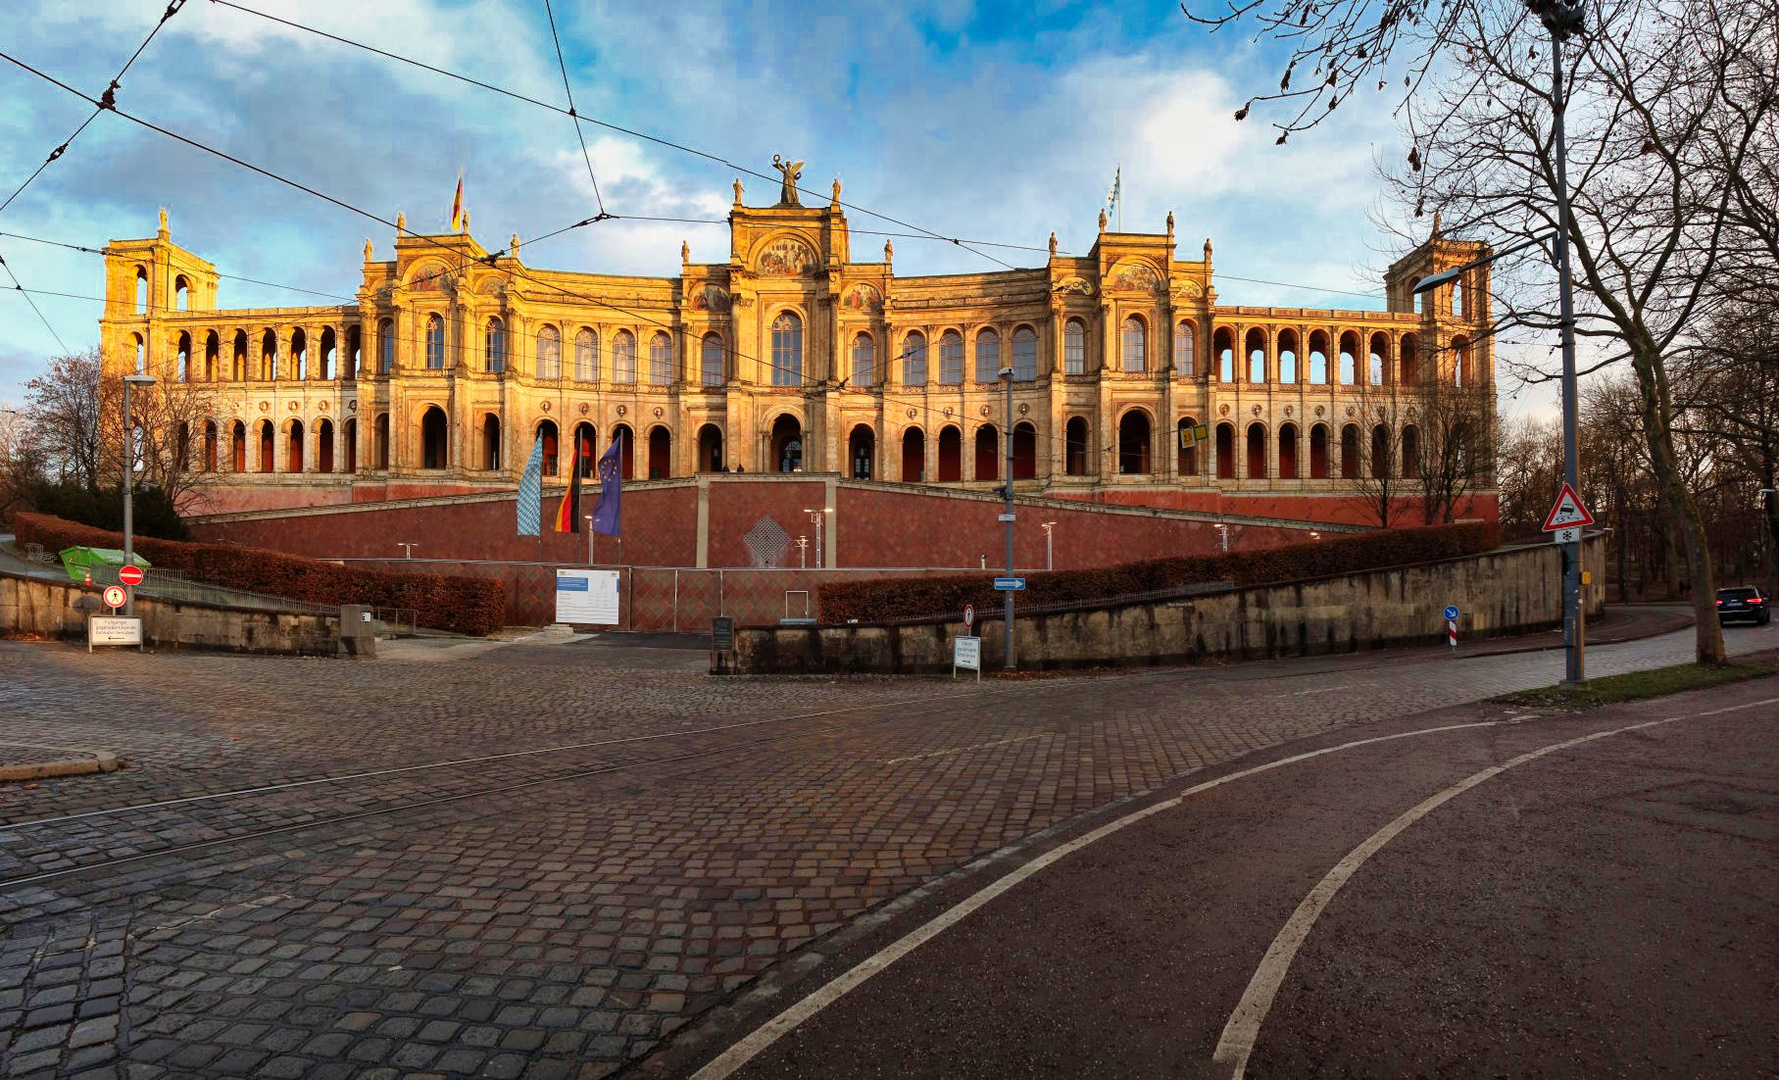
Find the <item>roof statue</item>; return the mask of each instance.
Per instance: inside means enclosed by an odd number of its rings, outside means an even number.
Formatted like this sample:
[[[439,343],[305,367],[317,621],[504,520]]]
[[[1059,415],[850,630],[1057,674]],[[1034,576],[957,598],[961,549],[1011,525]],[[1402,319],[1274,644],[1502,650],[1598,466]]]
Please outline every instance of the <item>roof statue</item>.
[[[521,243],[518,233],[511,233],[510,240],[511,257],[517,259],[519,255]]]
[[[405,212],[398,211],[396,222],[396,227],[398,235],[406,231],[406,225]]]
[[[165,240],[169,235],[169,230],[168,213],[166,207],[161,207],[159,211],[159,237]]]
[[[1166,223],[1166,232],[1168,237],[1172,237],[1175,230],[1175,216],[1171,209],[1167,214]]]
[[[1104,233],[1107,225],[1107,214],[1104,208],[1100,209],[1098,217],[1098,226],[1099,232]]]
[[[682,246],[681,250],[682,264],[689,263],[690,250],[688,241],[682,239]]]
[[[833,181],[832,187],[831,208],[838,209],[841,203],[841,194],[842,188],[841,181],[836,177]]]
[[[735,206],[740,206],[742,202],[743,185],[739,177],[735,177],[732,184],[734,193],[733,202]]]
[[[884,261],[886,265],[893,263],[893,241],[886,239],[884,247]]]
[[[1053,259],[1057,252],[1058,243],[1054,230],[1052,230],[1049,235],[1048,246],[1049,254]]]
[[[373,247],[372,240],[366,237],[364,247],[364,261],[368,262],[372,261],[373,255]]]
[[[773,160],[774,167],[780,171],[782,176],[781,199],[777,205],[781,207],[801,207],[796,182],[802,174],[803,161],[789,162],[783,159],[781,155],[774,153]]]

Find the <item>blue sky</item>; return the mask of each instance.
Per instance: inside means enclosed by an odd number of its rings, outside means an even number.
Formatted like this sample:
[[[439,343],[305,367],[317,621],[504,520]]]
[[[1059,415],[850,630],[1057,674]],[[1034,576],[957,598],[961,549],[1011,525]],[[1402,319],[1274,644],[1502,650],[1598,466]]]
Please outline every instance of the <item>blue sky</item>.
[[[739,5],[556,1],[556,13],[579,111],[768,171],[775,151],[808,161],[803,186],[822,191],[838,175],[847,201],[949,235],[1042,247],[1053,228],[1064,251],[1086,251],[1115,168],[1123,163],[1125,230],[1160,232],[1171,209],[1183,253],[1214,239],[1221,302],[1379,309],[1379,271],[1394,253],[1378,227],[1377,155],[1399,152],[1387,98],[1354,101],[1335,122],[1276,147],[1263,117],[1232,121],[1243,93],[1275,81],[1279,65],[1235,31],[1212,35],[1185,20],[1176,4],[763,3]],[[558,229],[598,209],[569,119],[200,0],[190,0],[137,61],[117,95],[120,107],[386,217],[405,211],[411,228],[444,230],[460,165],[476,236],[489,246]],[[174,239],[232,274],[349,296],[365,238],[387,257],[391,230],[110,117],[103,116],[1,216],[0,230],[90,245],[153,234],[158,206],[169,208]],[[542,0],[242,0],[255,7],[561,104],[563,91]],[[160,16],[164,0],[15,0],[0,27],[0,49],[97,93]],[[731,169],[678,151],[592,128],[587,135],[606,208],[614,214],[722,218],[729,208]],[[648,274],[676,274],[682,238],[697,261],[727,258],[725,226],[609,221],[524,249],[532,266]],[[85,117],[89,106],[7,64],[0,70],[0,199]],[[0,401],[17,400],[56,342],[16,293],[0,293]],[[0,236],[0,252],[28,288],[101,296],[101,259]],[[996,264],[943,243],[896,239],[899,274],[993,269]],[[99,303],[39,296],[39,307],[73,349],[96,342]],[[289,306],[320,301],[293,292],[223,282],[222,306]],[[766,180],[745,179],[749,204],[775,200]],[[992,250],[1014,265],[1040,264],[1043,252]],[[855,257],[873,259],[882,238],[856,236]],[[850,211],[854,230],[899,227]],[[1232,280],[1234,275],[1312,286],[1291,288]]]

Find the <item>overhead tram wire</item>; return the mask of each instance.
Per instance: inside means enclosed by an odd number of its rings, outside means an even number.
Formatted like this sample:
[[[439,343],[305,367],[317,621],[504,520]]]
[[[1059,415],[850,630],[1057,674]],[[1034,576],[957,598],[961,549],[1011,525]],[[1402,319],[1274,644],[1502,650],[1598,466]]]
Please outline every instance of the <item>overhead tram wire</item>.
[[[604,220],[611,217],[606,210],[591,160],[590,155],[574,104],[564,56],[549,0],[543,0],[563,80],[568,106],[568,115],[575,120],[574,126],[600,213],[592,220]]]
[[[215,275],[220,279],[238,281],[276,289],[339,300],[350,303],[356,303],[356,298],[287,284],[272,282],[219,272]],[[105,252],[101,249],[14,232],[0,231],[0,238],[13,238],[79,252],[103,256]],[[102,298],[59,293],[48,293],[44,290],[25,290],[53,295],[60,295],[83,299],[101,300]]]
[[[735,171],[771,183],[778,183],[782,180],[728,160],[718,155],[607,121],[585,116],[507,88],[429,64],[304,24],[269,14],[229,0],[209,0],[213,4],[233,9],[449,78],[541,108],[571,117],[577,125],[586,123],[715,162]],[[842,200],[840,206],[919,232],[929,238],[942,240],[1010,269],[1020,269],[988,253],[971,246],[971,242],[947,236],[893,216]],[[817,199],[823,198],[820,192],[794,185],[794,190]]]
[[[298,190],[355,214],[391,228],[397,228],[394,222],[315,189],[133,115],[113,106],[110,111],[121,118],[260,175]],[[507,272],[541,287],[581,299],[597,307],[625,313],[640,321],[674,333],[683,333],[683,329],[635,310],[542,280],[513,266]],[[1,50],[0,58],[90,103],[94,100],[77,89]],[[455,253],[455,248],[432,236],[405,230],[398,230],[448,252]],[[759,363],[764,362],[726,345],[725,353],[740,359],[749,359]],[[497,251],[477,260],[493,267],[503,254]],[[1056,434],[1034,433],[1052,443],[1060,438]],[[923,404],[919,407],[930,413],[934,407]],[[861,388],[851,392],[873,393]],[[229,0],[211,0],[227,4]]]
[[[167,7],[146,37],[110,82],[100,99],[93,100],[94,110],[61,144],[54,148],[42,164],[20,184],[18,188],[0,204],[0,214],[53,162],[60,158],[79,135],[106,109],[114,108],[116,91],[120,88],[122,79],[165,24],[182,8],[187,0],[169,0]]]
[[[23,297],[59,345],[64,355],[68,355],[71,351],[36,303],[30,294],[36,290],[26,290],[2,255],[0,258],[0,268],[4,268],[13,284],[13,289]]]

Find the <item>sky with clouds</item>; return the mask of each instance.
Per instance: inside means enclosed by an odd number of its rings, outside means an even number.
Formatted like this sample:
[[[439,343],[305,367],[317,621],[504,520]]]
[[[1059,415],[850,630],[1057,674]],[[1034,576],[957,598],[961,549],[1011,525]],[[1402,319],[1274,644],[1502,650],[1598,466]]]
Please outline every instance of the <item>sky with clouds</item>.
[[[1042,247],[1053,229],[1063,251],[1087,251],[1115,169],[1122,165],[1124,229],[1160,232],[1171,209],[1184,254],[1213,238],[1221,302],[1381,310],[1380,268],[1394,256],[1373,217],[1396,212],[1380,203],[1375,161],[1399,152],[1388,96],[1354,102],[1332,122],[1277,147],[1263,117],[1232,120],[1245,95],[1277,80],[1277,59],[1237,32],[1207,33],[1170,2],[1120,4],[913,2],[679,4],[554,0],[577,111],[768,173],[774,152],[808,161],[802,186],[822,192],[839,176],[846,201],[944,235]],[[412,228],[445,231],[458,168],[464,168],[473,233],[487,246],[548,233],[599,209],[569,118],[203,0],[189,0],[136,62],[116,95],[120,108],[389,219],[402,210]],[[0,230],[97,247],[108,240],[152,236],[158,207],[168,207],[173,239],[230,274],[343,295],[355,292],[364,238],[388,257],[391,229],[104,114],[0,216]],[[248,6],[559,104],[566,102],[543,0],[240,0]],[[162,14],[165,0],[11,0],[0,49],[92,94],[99,92]],[[606,210],[621,215],[722,219],[735,170],[689,153],[588,126],[588,144]],[[727,258],[726,226],[606,221],[525,248],[530,265],[624,273],[675,275],[683,238],[697,261]],[[0,63],[0,199],[11,192],[91,111],[87,104],[11,65]],[[28,289],[102,296],[102,259],[4,235],[0,253]],[[16,401],[57,343],[16,291],[0,291],[0,401]],[[945,243],[896,239],[896,269],[903,275],[994,269],[995,263]],[[72,349],[95,343],[100,303],[39,294],[37,305]],[[221,306],[292,306],[320,301],[297,292],[224,281]],[[1545,413],[1543,394],[1522,394],[1503,377],[1504,409]],[[1044,252],[987,248],[1012,265],[1040,265]],[[744,178],[750,205],[776,201],[770,182]],[[853,229],[907,230],[851,210]],[[858,257],[874,258],[879,238],[856,236]]]

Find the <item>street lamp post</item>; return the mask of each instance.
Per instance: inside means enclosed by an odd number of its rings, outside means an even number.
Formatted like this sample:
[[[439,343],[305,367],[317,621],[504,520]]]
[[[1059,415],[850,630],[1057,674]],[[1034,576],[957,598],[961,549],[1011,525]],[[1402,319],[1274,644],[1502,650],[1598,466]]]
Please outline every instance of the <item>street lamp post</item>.
[[[1571,488],[1579,491],[1578,416],[1572,279],[1569,248],[1570,208],[1567,194],[1565,128],[1566,98],[1563,76],[1562,46],[1568,37],[1582,29],[1582,5],[1561,0],[1526,0],[1527,6],[1542,22],[1551,36],[1552,72],[1553,146],[1558,214],[1555,243],[1559,288],[1564,456],[1565,479]],[[1577,685],[1585,681],[1585,608],[1581,601],[1582,549],[1579,529],[1573,542],[1565,545],[1563,595],[1564,600],[1565,684]]]
[[[1005,393],[1004,434],[1005,438],[1004,508],[1001,518],[1005,526],[1005,547],[1006,573],[1010,577],[1015,575],[1013,485],[1014,457],[1013,407],[1012,397],[1014,369],[1010,366],[999,369],[998,374],[1004,385]],[[1008,589],[1004,595],[1004,670],[1013,671],[1016,665],[1014,634],[1014,592]]]
[[[123,536],[125,565],[134,566],[133,541],[133,491],[136,468],[136,447],[131,406],[131,391],[133,386],[149,387],[156,382],[155,376],[144,374],[130,374],[123,377],[124,480],[123,485]],[[126,590],[125,615],[134,616],[134,588]]]
[[[593,529],[593,515],[584,515],[584,519],[587,525],[588,543],[588,563],[590,567],[594,562],[595,544],[595,535]]]

